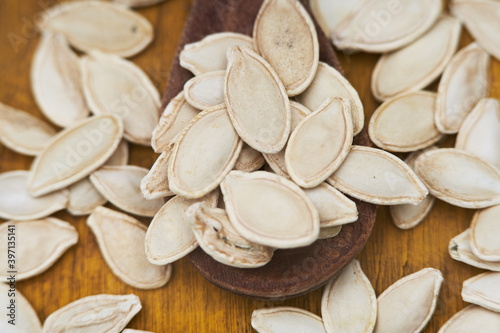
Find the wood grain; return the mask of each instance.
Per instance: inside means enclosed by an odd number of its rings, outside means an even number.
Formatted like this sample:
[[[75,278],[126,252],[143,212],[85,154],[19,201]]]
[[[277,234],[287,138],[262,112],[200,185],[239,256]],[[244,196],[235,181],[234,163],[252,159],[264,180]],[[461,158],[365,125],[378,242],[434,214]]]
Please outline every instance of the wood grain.
[[[298,306],[320,315],[321,290],[283,302],[256,301],[225,292],[203,279],[191,265],[187,258],[175,263],[172,280],[162,290],[142,291],[127,286],[117,279],[106,265],[84,218],[73,218],[65,213],[58,213],[57,217],[67,220],[77,227],[80,237],[79,243],[71,249],[50,269],[42,275],[19,283],[18,288],[32,304],[42,321],[52,312],[74,300],[85,296],[102,293],[134,293],[142,299],[143,309],[130,323],[128,327],[158,332],[253,332],[249,321],[252,311],[257,308],[280,305]],[[473,211],[454,207],[442,202],[437,202],[430,215],[415,229],[404,231],[397,229],[392,223],[386,207],[380,207],[374,230],[365,248],[359,256],[363,269],[379,294],[398,279],[425,267],[440,268],[445,278],[435,315],[424,332],[433,333],[449,318],[466,305],[460,298],[461,285],[464,280],[483,271],[451,259],[446,251],[449,240],[469,226]],[[48,0],[0,1],[0,101],[42,117],[34,101],[30,90],[29,75],[30,63],[39,38],[30,27],[37,15],[46,7],[57,2]],[[160,91],[165,89],[168,75],[191,4],[189,0],[169,0],[160,5],[138,10],[156,26],[156,38],[153,44],[143,53],[131,59],[150,75]],[[358,91],[365,107],[367,122],[378,105],[370,93],[370,77],[378,55],[358,54],[338,54],[347,77]],[[19,169],[29,169],[32,159],[13,153],[0,145],[0,168],[2,172]],[[156,158],[149,148],[132,147],[131,163],[150,168]],[[492,70],[492,96],[500,99],[500,63],[494,60]],[[473,41],[464,30],[461,42],[461,47]],[[19,44],[14,48],[10,41],[16,35]],[[453,136],[442,144],[449,146],[455,141]],[[5,240],[0,240],[0,245],[5,244]]]

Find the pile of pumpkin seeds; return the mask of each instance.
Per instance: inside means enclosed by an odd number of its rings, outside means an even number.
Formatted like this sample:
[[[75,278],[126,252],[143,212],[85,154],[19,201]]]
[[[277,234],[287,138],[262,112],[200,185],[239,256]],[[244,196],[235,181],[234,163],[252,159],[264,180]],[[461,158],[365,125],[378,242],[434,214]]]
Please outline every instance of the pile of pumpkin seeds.
[[[58,133],[45,122],[6,105],[0,105],[0,142],[17,152],[36,157],[31,170],[0,173],[0,217],[13,220],[0,225],[0,234],[7,234],[7,226],[13,224],[33,241],[23,241],[17,279],[26,279],[46,271],[79,237],[73,225],[48,216],[64,208],[74,215],[89,215],[87,223],[95,235],[104,258],[115,275],[134,288],[152,289],[164,286],[171,277],[172,263],[199,247],[222,264],[249,269],[268,264],[275,250],[306,246],[321,238],[336,237],[345,223],[355,223],[358,218],[356,206],[346,195],[374,204],[389,205],[395,225],[406,230],[421,222],[431,209],[436,197],[458,207],[478,208],[470,228],[450,241],[450,254],[454,259],[500,273],[499,218],[500,214],[500,154],[494,143],[500,140],[500,107],[497,100],[488,99],[490,54],[500,59],[500,45],[495,36],[500,3],[494,0],[453,0],[449,15],[443,13],[441,1],[310,0],[317,18],[338,49],[383,53],[372,75],[372,93],[383,103],[369,121],[369,137],[381,149],[352,145],[353,139],[364,127],[364,109],[356,91],[337,70],[320,61],[317,34],[311,17],[297,0],[265,0],[255,21],[253,37],[230,32],[214,34],[185,47],[180,56],[181,65],[195,75],[160,114],[160,95],[144,72],[125,58],[141,52],[154,38],[151,23],[128,8],[159,2],[137,0],[108,2],[81,1],[59,4],[46,13],[40,25],[42,37],[31,68],[32,91],[41,110],[51,122],[64,129]],[[322,318],[301,309],[286,307],[254,310],[252,325],[258,332],[421,332],[433,314],[443,277],[440,271],[429,267],[397,281],[378,297],[356,259],[323,289]],[[20,295],[19,311],[26,320],[23,332],[54,332],[81,329],[97,332],[121,332],[142,306],[135,295],[94,295],[75,301],[50,315],[42,327],[30,304]],[[497,332],[500,325],[500,274],[491,271],[464,282],[463,299],[474,304],[455,315],[439,332],[472,331]],[[160,155],[151,170],[128,164],[128,143],[151,146]],[[456,53],[462,22],[478,41]],[[455,149],[440,149],[434,146],[447,134],[458,133]],[[441,75],[438,93],[422,90]],[[153,218],[149,228],[128,214]],[[391,153],[412,152],[404,161]],[[123,212],[102,207],[108,201]],[[374,19],[373,12],[388,24]],[[84,53],[79,57],[71,47]]]

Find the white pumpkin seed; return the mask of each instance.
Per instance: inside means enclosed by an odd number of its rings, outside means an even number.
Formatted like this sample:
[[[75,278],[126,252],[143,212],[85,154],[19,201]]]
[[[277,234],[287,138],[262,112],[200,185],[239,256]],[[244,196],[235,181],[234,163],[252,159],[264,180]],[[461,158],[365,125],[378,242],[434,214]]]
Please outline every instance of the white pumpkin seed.
[[[309,115],[299,123],[290,136],[286,149],[285,158],[286,167],[293,181],[300,186],[307,188],[315,187],[327,179],[342,163],[348,154],[352,144],[353,136],[351,115],[349,102],[341,98],[329,98],[325,102],[319,109]]]
[[[395,156],[379,149],[361,146],[353,146],[344,162],[328,180],[330,184],[342,192],[363,201],[381,205],[412,204],[418,204],[427,196],[428,192],[424,185],[411,168]]]
[[[89,118],[75,126],[64,130],[57,135],[48,146],[34,161],[28,186],[29,190],[33,195],[38,196],[64,188],[81,180],[105,163],[115,152],[123,136],[123,122],[115,115],[103,115]]]
[[[114,3],[126,5],[126,6],[134,8],[143,7],[154,5],[162,2],[166,0],[113,0]],[[136,330],[124,330],[123,332],[131,331],[135,331]],[[136,331],[138,332],[140,332],[141,331]]]
[[[85,52],[96,50],[126,57],[134,55],[143,50],[153,40],[153,28],[149,21],[124,6],[101,1],[76,1],[57,5],[45,12],[40,25],[42,29],[62,33],[73,46]]]
[[[125,214],[121,213],[102,207],[98,207],[88,218],[87,223],[95,235],[102,254],[106,262],[114,274],[124,282],[133,287],[141,289],[155,289],[163,286],[170,280],[172,268],[171,265],[163,266],[152,265],[147,259],[144,249],[144,245],[147,227],[135,219]]]
[[[316,19],[324,32],[326,36],[330,37],[333,32],[342,23],[358,11],[361,6],[365,4],[368,0],[353,0],[349,1],[341,0],[310,0],[310,7]]]
[[[70,224],[64,221],[54,218],[46,218],[46,219],[26,221],[11,221],[0,224],[0,234],[6,241],[8,238],[8,228],[13,225],[16,230],[16,234],[23,240],[15,245],[16,261],[16,280],[23,280],[41,274],[51,267],[64,253],[67,249],[77,243],[78,239],[78,234],[75,228]],[[8,271],[11,271],[6,260],[0,264],[0,277],[4,283],[9,276]],[[8,248],[5,246],[0,249],[1,254],[4,258],[8,257]]]
[[[453,134],[458,132],[464,120],[481,98],[487,97],[489,89],[490,57],[486,52],[475,43],[473,43],[458,52],[450,61],[445,70],[440,81],[438,91],[435,110],[435,121],[436,125],[442,133],[446,133]]]
[[[318,239],[327,239],[332,238],[338,235],[342,229],[342,225],[338,225],[340,226],[326,227],[321,227],[320,230],[319,234]]]
[[[357,8],[356,12],[338,26],[333,32],[333,43],[340,49],[358,50],[369,52],[378,52],[383,53],[395,50],[413,42],[430,28],[438,18],[442,9],[441,1],[427,0],[417,2],[410,0],[388,2],[384,0],[376,0],[374,1],[368,1]]]
[[[140,187],[142,179],[148,174],[148,170],[141,167],[128,165],[124,166],[105,166],[94,172],[90,177],[91,182],[95,187],[107,200],[126,212],[137,215],[152,217],[160,210],[164,202],[162,198],[148,200],[144,198]]]
[[[242,147],[242,141],[234,130],[225,105],[220,105],[202,112],[190,122],[188,126],[181,134],[173,149],[169,164],[169,186],[172,192],[190,199],[200,198],[215,189],[234,166]]]
[[[241,268],[254,268],[263,266],[269,262],[273,255],[274,249],[250,242],[244,238],[235,230],[224,209],[207,207],[204,203],[199,203],[191,206],[186,213],[197,241],[201,248],[215,260],[229,266]]]
[[[468,333],[472,332],[491,333],[498,333],[498,327],[500,327],[500,314],[485,309],[478,306],[471,305],[457,313],[444,324],[437,333]]]
[[[195,108],[202,110],[206,109],[210,107],[224,103],[224,89],[225,71],[216,71],[202,74],[191,79],[184,85],[184,93],[186,101]]]
[[[151,144],[153,149],[156,153],[162,153],[170,145],[176,142],[179,133],[181,133],[193,118],[200,113],[186,101],[183,90],[177,96],[172,99],[166,107],[161,116],[158,124],[153,132]]]
[[[293,0],[265,0],[261,6],[254,24],[253,36],[255,48],[277,73],[284,85],[289,96],[295,96],[304,91],[310,84],[315,76],[319,60],[319,45],[316,30],[312,19],[299,1]]]
[[[33,156],[40,154],[48,145],[57,133],[50,125],[26,112],[15,109],[7,105],[0,103],[0,142],[10,149],[21,154]]]
[[[322,317],[327,333],[361,333],[372,332],[374,328],[377,316],[377,301],[375,292],[370,282],[362,270],[358,260],[354,259],[350,264],[343,268],[339,276],[328,283],[323,292],[321,307]]]
[[[217,204],[219,193],[215,192],[197,200],[191,200],[183,198],[179,196],[174,197],[165,204],[156,215],[147,230],[145,242],[145,252],[150,263],[157,265],[165,265],[173,262],[185,256],[197,248],[198,244],[194,235],[190,224],[185,212],[192,205],[201,201],[214,208]]]
[[[248,36],[241,34],[230,32],[223,32],[210,35],[195,43],[185,45],[180,55],[180,66],[189,70],[196,75],[200,75],[209,72],[225,70],[227,66],[227,61],[226,54],[229,48],[235,46],[244,46],[252,48],[253,46],[253,40]]]
[[[11,325],[6,318],[0,321],[0,331],[7,333],[42,333],[42,326],[38,317],[35,311],[30,304],[20,292],[19,290],[15,290],[16,297],[15,299],[16,315],[18,319],[15,326]],[[0,302],[6,306],[12,299],[9,295],[10,285],[4,283],[0,283]]]
[[[427,324],[434,312],[443,278],[442,274],[439,270],[431,268],[426,268],[407,276],[399,280],[383,292],[377,299],[378,306],[376,326],[373,333],[407,333],[420,332]]]
[[[150,145],[153,131],[157,125],[159,120],[160,97],[158,91],[148,77],[141,69],[131,62],[114,55],[108,55],[96,52],[92,53],[82,58],[81,63],[83,82],[83,88],[87,102],[92,112],[99,115],[112,113],[118,115],[123,119],[125,130],[124,137],[135,144]]]
[[[51,314],[45,321],[43,328],[43,333],[58,332],[73,332],[77,333],[92,332],[102,332],[117,333],[121,331],[128,323],[142,308],[139,298],[133,294],[127,295],[106,295],[102,294],[82,298],[63,307]]]
[[[465,281],[464,280],[462,291],[462,297],[465,302],[476,304],[491,311],[500,312],[500,272],[488,272],[476,276]]]
[[[233,125],[241,138],[254,149],[264,153],[276,153],[283,149],[289,136],[291,116],[288,96],[282,83],[273,68],[262,58],[249,48],[241,47],[235,47],[228,50],[228,65],[224,90],[227,109]]]
[[[251,173],[246,173],[238,171],[231,171],[220,185],[224,196],[224,200],[227,213],[235,229],[242,236],[252,242],[278,248],[293,248],[308,245],[315,241],[319,233],[319,215],[313,204],[303,191],[292,182],[274,174],[262,171],[258,171]]]
[[[455,52],[458,45],[458,41],[460,36],[461,26],[459,21],[447,15],[443,15],[435,25],[421,37],[411,44],[394,52],[383,55],[377,63],[372,76],[372,93],[377,99],[382,101],[405,92],[417,91],[427,86],[439,76],[442,72]],[[437,1],[431,1],[435,4],[442,5]]]
[[[488,98],[480,100],[464,121],[457,136],[455,147],[469,152],[492,164],[500,170],[500,151],[498,144],[500,141],[500,107],[499,100]]]
[[[262,167],[266,163],[263,155],[246,144],[244,142],[242,149],[238,158],[234,166],[234,170],[237,170],[246,172],[250,172],[255,171]]]
[[[169,146],[171,147],[165,149],[164,151],[158,158],[154,164],[151,169],[147,174],[141,181],[140,187],[142,194],[147,200],[151,200],[175,195],[170,189],[168,178],[168,165],[173,145]]]
[[[88,117],[90,113],[86,103],[81,84],[81,74],[78,57],[70,48],[64,36],[60,33],[54,33],[47,31],[42,31],[41,40],[34,56],[31,71],[31,85],[34,96],[37,103],[44,115],[55,124],[62,127],[72,126]]]
[[[35,198],[30,195],[27,186],[30,175],[29,171],[13,171],[0,174],[0,217],[5,219],[24,220],[36,219],[45,217],[55,212],[66,208],[70,193],[66,190],[57,191],[40,197]]]
[[[500,235],[500,206],[494,206],[489,208],[478,211],[474,214],[470,228],[471,232],[470,246],[473,253],[478,257],[486,261],[500,261],[500,243],[497,236]]]
[[[456,206],[467,208],[482,208],[498,204],[500,204],[500,172],[490,164],[467,152],[456,149],[439,149],[437,150],[429,151],[419,156],[415,163],[415,170],[429,190],[431,194],[444,201]]]
[[[101,195],[99,191],[93,185],[89,178],[84,178],[84,179],[70,186],[69,189],[70,194],[69,197],[69,203],[67,209],[72,215],[78,216],[91,214],[94,210],[96,208],[106,203],[107,199]]]
[[[486,261],[479,258],[473,253],[471,247],[470,243],[471,233],[470,229],[467,230],[452,239],[449,244],[449,250],[450,256],[454,259],[465,263],[472,266],[493,271],[500,271],[500,261],[494,262]]]
[[[113,154],[106,162],[105,165],[112,166],[128,165],[129,155],[129,149],[127,141],[123,140],[122,140]]]
[[[327,98],[336,97],[340,97],[350,101],[354,135],[359,134],[363,128],[364,124],[364,108],[358,94],[346,78],[334,68],[327,64],[320,61],[316,75],[310,86],[301,94],[295,99],[311,110],[316,110],[324,103]]]
[[[392,152],[405,152],[414,151],[425,148],[439,141],[444,136],[438,130],[434,123],[434,110],[436,102],[436,94],[431,92],[420,91],[416,92],[405,93],[386,100],[375,112],[371,118],[368,129],[371,140],[379,147]]]
[[[291,307],[276,307],[274,308],[258,309],[253,311],[251,323],[253,328],[260,333],[301,333],[305,332],[312,333],[326,333],[322,319],[318,316],[308,311],[302,309]]]

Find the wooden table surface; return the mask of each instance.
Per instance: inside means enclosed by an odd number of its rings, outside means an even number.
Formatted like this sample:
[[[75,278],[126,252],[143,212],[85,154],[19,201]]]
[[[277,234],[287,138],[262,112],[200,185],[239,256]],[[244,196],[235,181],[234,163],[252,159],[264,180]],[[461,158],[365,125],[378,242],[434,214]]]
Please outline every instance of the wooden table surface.
[[[144,309],[127,325],[131,328],[160,332],[252,332],[250,321],[252,311],[257,308],[286,305],[300,307],[320,315],[322,290],[317,290],[305,296],[281,302],[266,302],[249,299],[222,291],[199,276],[186,258],[173,264],[173,276],[169,283],[161,289],[145,291],[129,287],[116,278],[103,260],[94,237],[86,225],[86,218],[75,218],[63,211],[54,216],[72,223],[78,230],[80,239],[77,245],[72,248],[46,272],[36,277],[18,283],[18,288],[31,303],[42,322],[53,312],[63,306],[82,297],[103,293],[118,294],[134,293],[140,297]],[[433,267],[441,270],[445,278],[434,316],[424,332],[436,332],[443,323],[466,305],[460,297],[462,281],[483,271],[451,259],[447,250],[450,239],[468,228],[474,211],[455,207],[438,200],[430,214],[416,229],[401,231],[392,224],[387,207],[380,207],[375,227],[366,247],[359,256],[362,268],[372,283],[378,295],[398,279],[426,267]],[[44,10],[58,1],[51,0],[0,0],[0,101],[43,118],[35,103],[30,89],[29,72],[32,57],[39,39],[33,24]],[[169,0],[159,5],[137,10],[155,25],[156,37],[152,45],[132,60],[148,74],[160,91],[164,90],[172,60],[191,4],[190,0]],[[359,54],[346,55],[338,53],[347,77],[360,94],[364,106],[367,123],[378,104],[370,93],[370,76],[379,55]],[[32,159],[12,152],[0,145],[0,172],[20,169],[29,170]],[[149,168],[157,158],[150,148],[132,146],[130,163]],[[500,97],[500,63],[495,60],[492,67],[491,97]],[[463,29],[460,47],[472,42],[470,35]],[[442,146],[451,146],[454,142],[454,135],[443,142]]]

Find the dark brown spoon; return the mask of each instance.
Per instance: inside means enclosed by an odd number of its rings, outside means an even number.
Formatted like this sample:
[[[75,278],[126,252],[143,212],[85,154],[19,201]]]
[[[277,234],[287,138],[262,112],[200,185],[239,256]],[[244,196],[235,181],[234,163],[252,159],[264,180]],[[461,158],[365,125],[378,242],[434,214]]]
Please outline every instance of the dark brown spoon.
[[[307,293],[320,287],[333,277],[361,251],[369,237],[375,221],[376,207],[367,203],[356,201],[360,219],[354,223],[344,225],[339,235],[331,239],[317,241],[308,247],[276,251],[271,262],[263,267],[254,269],[243,269],[226,266],[214,260],[200,248],[190,254],[191,262],[201,275],[214,284],[230,292],[261,299],[278,300],[294,297]],[[252,35],[253,24],[263,0],[194,0],[190,15],[187,21],[171,71],[170,77],[163,101],[165,105],[182,90],[186,81],[191,78],[193,74],[179,66],[179,54],[185,44],[198,41],[210,34],[227,31]],[[319,40],[321,61],[326,62],[341,71],[339,62],[331,45],[315,21]],[[365,130],[353,139],[356,145],[371,145]],[[305,0],[301,0],[308,10],[310,10]]]

